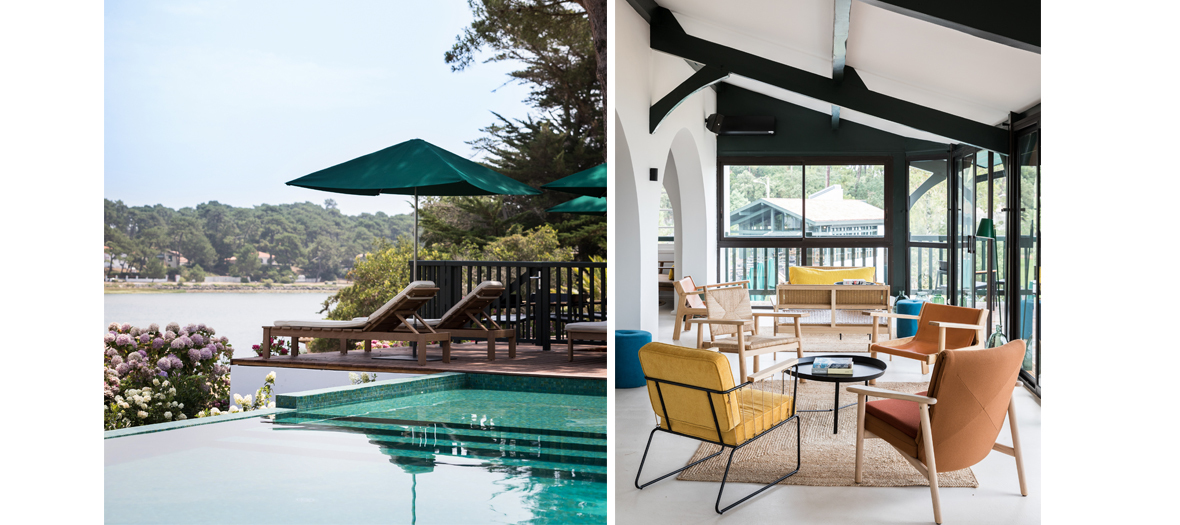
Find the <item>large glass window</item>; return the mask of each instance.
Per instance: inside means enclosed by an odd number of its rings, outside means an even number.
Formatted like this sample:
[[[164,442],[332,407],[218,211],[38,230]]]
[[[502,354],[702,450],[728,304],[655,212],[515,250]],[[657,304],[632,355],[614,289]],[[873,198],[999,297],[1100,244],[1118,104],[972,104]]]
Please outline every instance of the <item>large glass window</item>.
[[[730,238],[755,237],[800,238],[869,237],[882,238],[885,234],[885,170],[883,164],[803,164],[799,165],[725,165],[722,178],[724,202],[723,235]]]
[[[674,244],[675,225],[673,208],[670,199],[666,190],[661,186],[660,206],[658,220],[658,242],[662,244]]]

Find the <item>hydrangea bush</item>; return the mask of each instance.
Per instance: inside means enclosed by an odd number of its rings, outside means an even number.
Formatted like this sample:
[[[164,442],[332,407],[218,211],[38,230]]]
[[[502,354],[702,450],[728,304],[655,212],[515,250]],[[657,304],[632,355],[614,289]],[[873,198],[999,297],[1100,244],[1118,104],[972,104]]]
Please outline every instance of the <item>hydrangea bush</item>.
[[[104,337],[104,388],[105,426],[107,430],[186,419],[208,410],[229,410],[230,360],[233,350],[227,338],[215,336],[215,330],[203,324],[181,326],[173,321],[162,330],[154,323],[145,329],[126,324],[112,323]]]

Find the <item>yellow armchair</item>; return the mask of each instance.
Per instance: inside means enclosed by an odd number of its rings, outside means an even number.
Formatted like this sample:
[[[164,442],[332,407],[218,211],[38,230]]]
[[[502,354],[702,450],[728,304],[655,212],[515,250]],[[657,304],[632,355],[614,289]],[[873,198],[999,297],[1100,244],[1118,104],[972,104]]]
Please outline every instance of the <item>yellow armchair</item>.
[[[720,514],[798,472],[801,462],[800,420],[794,409],[798,381],[792,381],[792,392],[787,394],[785,377],[779,392],[755,387],[755,383],[769,378],[797,365],[797,359],[782,362],[750,376],[748,381],[735,386],[728,359],[719,353],[656,342],[645,345],[639,351],[639,359],[645,375],[650,402],[659,422],[650,434],[635,480],[635,486],[640,489],[721,454],[728,448],[730,453],[715,505],[715,511]],[[775,481],[723,508],[719,506],[735,451],[792,420],[796,423],[797,464],[794,470]],[[639,480],[656,431],[664,432],[720,445],[721,449],[716,453],[642,484]]]

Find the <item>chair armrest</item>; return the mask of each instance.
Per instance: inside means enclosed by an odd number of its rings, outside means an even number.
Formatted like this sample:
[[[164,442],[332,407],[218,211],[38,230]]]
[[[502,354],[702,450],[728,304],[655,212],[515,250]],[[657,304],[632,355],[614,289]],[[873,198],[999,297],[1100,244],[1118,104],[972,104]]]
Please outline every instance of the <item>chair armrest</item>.
[[[920,317],[915,315],[894,313],[885,311],[875,311],[862,311],[862,315],[877,317],[881,317],[901,319],[912,319],[916,320]]]
[[[702,319],[699,318],[695,319],[687,320],[686,323],[691,324],[710,324],[727,325],[742,326],[751,320],[744,320],[736,319],[732,320],[720,319]]]
[[[931,321],[927,324],[941,328],[953,328],[977,330],[986,330],[985,325],[977,325],[958,323]]]
[[[793,313],[783,312],[754,312],[754,318],[756,319],[762,316],[775,317],[793,317],[798,318],[805,317],[809,317],[810,314],[806,312]]]
[[[761,380],[782,372],[786,369],[797,365],[799,358],[794,358],[776,364],[753,374],[746,378],[747,381],[759,381]]]
[[[747,279],[742,281],[727,282],[725,283],[709,284],[698,286],[697,290],[703,291],[710,288],[714,288],[727,287],[739,285],[748,285],[749,281]]]
[[[895,399],[915,402],[923,404],[934,405],[937,401],[935,398],[913,394],[907,394],[881,388],[861,385],[853,385],[847,387],[847,391],[854,393],[867,395],[877,397]]]

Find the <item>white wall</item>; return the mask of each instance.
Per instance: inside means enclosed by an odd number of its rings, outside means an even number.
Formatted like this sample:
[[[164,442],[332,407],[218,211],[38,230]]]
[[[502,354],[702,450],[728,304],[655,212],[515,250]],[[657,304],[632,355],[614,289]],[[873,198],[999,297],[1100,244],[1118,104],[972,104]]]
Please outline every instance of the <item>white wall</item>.
[[[614,68],[609,104],[613,107],[615,148],[609,153],[614,177],[612,202],[615,210],[612,225],[613,249],[611,259],[616,289],[625,291],[627,299],[623,301],[616,291],[612,316],[616,329],[639,329],[656,333],[658,305],[656,277],[657,261],[657,224],[661,183],[649,181],[649,168],[659,168],[661,180],[673,163],[676,180],[667,188],[678,193],[672,200],[679,205],[677,275],[692,275],[699,282],[714,282],[716,273],[715,202],[716,139],[704,126],[704,119],[716,109],[716,96],[710,88],[692,95],[664,119],[656,133],[649,134],[649,107],[695,72],[682,59],[651,51],[649,43],[649,26],[625,0],[614,0],[611,57]]]

